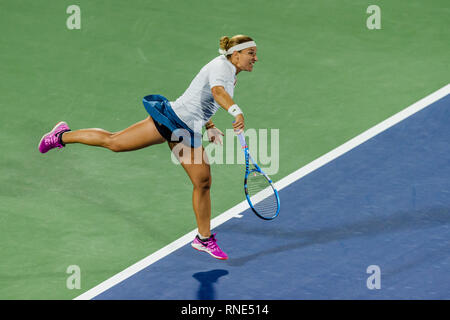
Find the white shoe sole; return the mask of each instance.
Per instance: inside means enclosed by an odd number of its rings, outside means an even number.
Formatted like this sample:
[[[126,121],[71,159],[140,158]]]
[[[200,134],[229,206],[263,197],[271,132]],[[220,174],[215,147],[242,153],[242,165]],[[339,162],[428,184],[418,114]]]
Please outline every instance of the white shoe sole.
[[[199,244],[191,243],[191,246],[195,249],[199,251],[206,252],[212,256],[213,257],[220,260],[227,260],[228,258],[229,257],[223,258],[225,257],[220,257],[213,254],[204,247],[203,245]]]

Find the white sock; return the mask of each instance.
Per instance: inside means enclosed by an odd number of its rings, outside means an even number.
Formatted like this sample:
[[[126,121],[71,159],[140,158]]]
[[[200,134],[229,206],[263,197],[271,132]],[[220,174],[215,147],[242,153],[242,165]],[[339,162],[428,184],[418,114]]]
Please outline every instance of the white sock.
[[[205,241],[209,239],[209,237],[206,237],[202,236],[199,232],[198,234],[198,238],[199,236],[200,240]]]

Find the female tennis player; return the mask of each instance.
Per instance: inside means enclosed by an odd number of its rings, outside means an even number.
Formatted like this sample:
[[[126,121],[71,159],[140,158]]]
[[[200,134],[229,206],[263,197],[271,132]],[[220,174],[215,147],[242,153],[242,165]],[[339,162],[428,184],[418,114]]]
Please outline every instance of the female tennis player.
[[[48,133],[43,136],[39,144],[39,152],[45,153],[54,148],[62,148],[69,144],[76,143],[106,148],[116,152],[122,152],[136,150],[167,141],[170,148],[180,162],[187,173],[193,185],[193,209],[195,213],[198,229],[198,233],[191,244],[195,249],[206,252],[218,259],[227,259],[228,257],[217,244],[215,234],[211,234],[210,226],[211,212],[211,202],[210,198],[211,176],[210,169],[204,149],[201,144],[202,127],[205,127],[210,142],[221,143],[223,134],[210,119],[221,106],[234,117],[233,129],[238,132],[242,132],[245,127],[243,113],[234,101],[233,97],[237,74],[242,71],[252,71],[257,58],[257,51],[256,44],[251,37],[243,35],[237,35],[230,38],[225,36],[220,39],[220,55],[212,60],[201,69],[185,92],[176,101],[172,102],[160,95],[149,95],[143,98],[144,106],[149,114],[147,118],[121,131],[113,133],[98,128],[90,129],[83,129],[71,131],[66,122],[60,122]],[[199,154],[203,155],[200,160],[194,156]]]

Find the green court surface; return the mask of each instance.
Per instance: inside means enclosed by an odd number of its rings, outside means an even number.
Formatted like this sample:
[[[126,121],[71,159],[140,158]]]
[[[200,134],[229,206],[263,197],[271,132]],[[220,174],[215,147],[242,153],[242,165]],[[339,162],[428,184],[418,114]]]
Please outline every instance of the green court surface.
[[[60,120],[68,122],[72,129],[97,127],[116,132],[147,117],[141,98],[148,94],[161,94],[173,100],[182,94],[201,67],[217,55],[219,39],[222,35],[248,34],[258,43],[258,59],[253,72],[239,74],[234,99],[244,111],[247,128],[264,129],[279,129],[279,171],[271,176],[276,181],[427,95],[449,83],[450,65],[450,3],[446,0],[421,1],[417,0],[364,1],[344,0],[299,1],[135,0],[58,1],[2,0],[0,4],[0,133],[0,299],[72,299],[195,228],[195,221],[191,203],[191,184],[183,169],[172,163],[168,147],[164,144],[129,153],[115,153],[104,149],[75,145],[43,155],[36,149],[40,138]],[[243,201],[242,183],[243,167],[239,164],[214,164],[212,168],[213,181],[212,194],[213,217]],[[376,3],[381,9],[381,30],[370,30],[366,27],[367,7]],[[69,15],[66,10],[72,3],[81,7],[81,30],[70,30],[65,26]],[[81,289],[68,290],[66,268],[75,264],[81,268]],[[231,128],[232,117],[220,109],[212,119],[222,131]]]

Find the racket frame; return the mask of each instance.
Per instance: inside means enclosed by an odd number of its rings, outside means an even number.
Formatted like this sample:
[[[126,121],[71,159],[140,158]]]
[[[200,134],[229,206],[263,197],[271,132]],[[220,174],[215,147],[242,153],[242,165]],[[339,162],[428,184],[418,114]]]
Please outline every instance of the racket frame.
[[[267,174],[262,171],[258,164],[254,160],[251,156],[248,149],[244,136],[241,134],[239,134],[238,137],[245,155],[245,162],[246,168],[244,182],[244,190],[246,197],[248,203],[249,203],[250,207],[255,214],[260,218],[264,220],[272,220],[276,218],[279,214],[280,208],[280,201],[277,189],[274,187],[273,182]],[[277,204],[277,211],[273,216],[269,217],[265,217],[258,213],[251,201],[248,192],[247,184],[248,176],[253,172],[257,172],[263,175],[268,182],[270,186],[274,192],[276,198]],[[250,169],[250,160],[254,168],[256,169]]]

